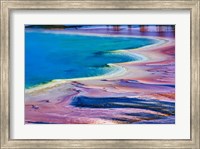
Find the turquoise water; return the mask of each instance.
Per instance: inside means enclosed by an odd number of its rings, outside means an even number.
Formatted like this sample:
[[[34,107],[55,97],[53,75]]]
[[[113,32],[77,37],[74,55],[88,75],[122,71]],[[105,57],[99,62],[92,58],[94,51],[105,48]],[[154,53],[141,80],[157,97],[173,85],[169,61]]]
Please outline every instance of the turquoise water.
[[[135,57],[123,54],[123,53],[114,52],[115,50],[119,50],[126,49],[126,50],[140,47],[156,43],[158,41],[151,39],[143,38],[113,37],[89,36],[66,34],[56,34],[52,32],[47,33],[40,31],[25,31],[25,87],[28,88],[41,84],[46,83],[52,80],[57,79],[64,79],[86,77],[96,76],[105,74],[117,68],[111,67],[107,64],[111,63],[115,63],[133,61],[140,59],[136,55]]]

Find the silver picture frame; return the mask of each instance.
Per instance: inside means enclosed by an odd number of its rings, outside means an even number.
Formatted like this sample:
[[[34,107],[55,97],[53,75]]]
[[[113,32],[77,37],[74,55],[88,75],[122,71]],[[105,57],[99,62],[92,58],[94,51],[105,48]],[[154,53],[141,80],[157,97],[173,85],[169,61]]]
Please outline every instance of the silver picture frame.
[[[155,0],[140,1],[126,0],[122,1],[118,0],[103,0],[99,1],[91,0],[85,0],[81,1],[73,0],[57,0],[53,1],[43,0],[39,1],[7,0],[1,0],[1,53],[0,57],[1,65],[0,82],[1,88],[0,92],[1,100],[0,107],[1,105],[1,132],[1,149],[12,148],[81,148],[191,148],[198,149],[200,146],[200,118],[199,111],[200,107],[199,103],[200,99],[200,72],[199,74],[200,66],[200,40],[199,36],[200,30],[199,31],[200,23],[200,0]],[[11,86],[10,79],[10,40],[11,36],[10,29],[10,18],[11,10],[21,10],[68,10],[66,9],[75,10],[133,10],[189,10],[191,18],[190,34],[191,44],[190,48],[191,58],[190,64],[191,68],[190,72],[191,76],[190,81],[191,85],[190,94],[190,108],[191,106],[190,114],[191,138],[187,139],[157,140],[143,140],[139,139],[129,140],[124,139],[120,140],[104,139],[96,140],[92,139],[88,140],[71,140],[66,139],[60,140],[55,139],[51,140],[41,140],[19,139],[15,140],[10,138],[10,90]]]

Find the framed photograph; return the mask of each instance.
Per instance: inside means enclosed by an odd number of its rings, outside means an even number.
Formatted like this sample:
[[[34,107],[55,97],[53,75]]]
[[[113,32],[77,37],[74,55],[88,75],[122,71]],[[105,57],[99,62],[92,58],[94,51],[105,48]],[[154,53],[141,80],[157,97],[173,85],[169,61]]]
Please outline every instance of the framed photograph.
[[[116,1],[28,1],[15,0],[17,1],[1,1],[1,136],[1,148],[125,148],[200,148],[199,128],[200,124],[199,105],[200,94],[199,79],[200,57],[199,52],[199,29],[200,23],[199,0],[193,1]]]

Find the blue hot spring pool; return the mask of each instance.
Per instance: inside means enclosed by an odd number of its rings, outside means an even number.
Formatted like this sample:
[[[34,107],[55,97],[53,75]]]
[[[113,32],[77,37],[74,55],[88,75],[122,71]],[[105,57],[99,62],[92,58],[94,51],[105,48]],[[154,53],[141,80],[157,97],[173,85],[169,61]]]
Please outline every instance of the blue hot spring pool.
[[[44,32],[39,30],[33,31],[25,30],[25,88],[30,88],[41,84],[46,83],[55,79],[65,79],[87,77],[103,75],[107,73],[115,70],[117,68],[107,65],[113,63],[125,62],[138,60],[140,58],[137,56],[133,56],[127,55],[122,52],[114,52],[117,50],[127,50],[153,44],[157,42],[157,40],[145,38],[118,37],[106,36],[95,36],[68,34],[60,34],[52,32]]]

